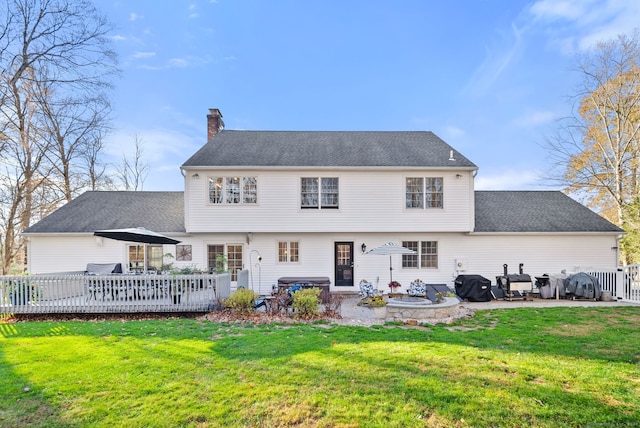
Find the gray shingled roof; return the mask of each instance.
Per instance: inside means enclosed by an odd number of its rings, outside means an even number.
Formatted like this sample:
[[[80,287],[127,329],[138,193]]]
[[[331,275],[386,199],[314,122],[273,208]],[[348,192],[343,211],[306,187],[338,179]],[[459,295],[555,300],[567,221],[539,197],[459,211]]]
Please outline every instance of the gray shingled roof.
[[[624,233],[623,230],[561,192],[557,191],[475,191],[475,232],[601,232]]]
[[[76,233],[93,232],[97,230],[136,227],[141,227],[160,233],[174,233],[185,232],[184,219],[184,192],[110,191],[89,191],[74,199],[37,223],[27,229],[22,233]]]
[[[265,166],[356,167],[444,167],[477,168],[474,164],[434,134],[430,132],[369,132],[347,131],[249,131],[223,130],[184,163],[183,167],[240,166]],[[450,150],[454,150],[454,161],[450,160]]]
[[[185,232],[184,221],[184,192],[134,192],[116,191],[114,192],[86,192],[27,229],[24,233],[91,233],[96,230],[135,227],[143,227],[159,233],[176,233]],[[559,191],[475,191],[476,232],[600,232],[623,233],[621,229]]]

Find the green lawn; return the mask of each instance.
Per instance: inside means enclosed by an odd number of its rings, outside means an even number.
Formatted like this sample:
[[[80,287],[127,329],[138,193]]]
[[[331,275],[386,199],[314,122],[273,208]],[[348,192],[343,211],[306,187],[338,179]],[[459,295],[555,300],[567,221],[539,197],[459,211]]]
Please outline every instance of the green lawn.
[[[395,326],[361,327],[320,325],[260,325],[220,324],[194,319],[82,322],[28,322],[0,325],[0,426],[59,427],[180,427],[250,426],[255,427],[417,427],[421,426],[468,427],[530,426],[615,427],[640,426],[640,307],[611,307],[603,308],[535,308],[483,311],[454,325],[417,328]]]

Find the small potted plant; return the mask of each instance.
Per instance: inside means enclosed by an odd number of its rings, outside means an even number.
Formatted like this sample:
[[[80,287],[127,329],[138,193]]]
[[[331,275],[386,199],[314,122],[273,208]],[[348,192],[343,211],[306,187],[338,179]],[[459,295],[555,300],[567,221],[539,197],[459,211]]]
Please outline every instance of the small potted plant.
[[[397,294],[397,289],[401,287],[401,285],[398,281],[392,280],[388,285],[391,291],[390,290],[390,294]]]

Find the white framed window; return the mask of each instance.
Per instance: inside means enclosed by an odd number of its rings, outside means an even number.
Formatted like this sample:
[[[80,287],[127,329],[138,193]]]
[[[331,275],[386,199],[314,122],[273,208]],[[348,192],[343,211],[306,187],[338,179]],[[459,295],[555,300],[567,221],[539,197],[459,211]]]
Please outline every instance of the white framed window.
[[[295,263],[299,262],[299,243],[296,241],[278,241],[278,262],[283,263]]]
[[[339,208],[339,179],[336,177],[301,177],[301,208],[306,209],[335,209]]]
[[[257,204],[257,177],[243,177],[243,189],[242,193],[243,197],[243,204]]]
[[[438,241],[403,241],[402,246],[417,252],[414,254],[402,254],[402,268],[412,268],[421,269],[425,268],[430,269],[438,269]]]
[[[257,204],[257,177],[209,177],[209,202],[213,204]]]
[[[129,270],[135,272],[140,272],[152,270],[160,271],[163,264],[163,245],[128,245]]]
[[[406,208],[443,208],[443,177],[408,177],[406,180]]]
[[[242,244],[236,244],[229,243],[225,244],[211,244],[207,245],[207,264],[209,272],[214,273],[230,272],[232,281],[237,281],[237,275],[243,266],[243,248]]]

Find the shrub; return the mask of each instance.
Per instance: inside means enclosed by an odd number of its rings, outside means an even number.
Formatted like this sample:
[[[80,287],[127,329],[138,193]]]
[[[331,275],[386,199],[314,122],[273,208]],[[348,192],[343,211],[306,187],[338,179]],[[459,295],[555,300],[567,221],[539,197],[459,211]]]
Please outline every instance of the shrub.
[[[318,288],[307,288],[296,291],[292,295],[293,300],[292,305],[293,309],[298,312],[298,316],[305,318],[309,318],[314,315],[318,314],[320,301],[319,297],[321,290]]]
[[[335,317],[340,315],[340,311],[342,303],[344,299],[343,295],[334,293],[330,293],[328,301],[324,306],[324,314],[329,317]]]
[[[238,288],[235,292],[230,295],[223,303],[224,307],[229,309],[243,313],[247,313],[254,310],[254,303],[258,295],[251,290],[243,288]]]

